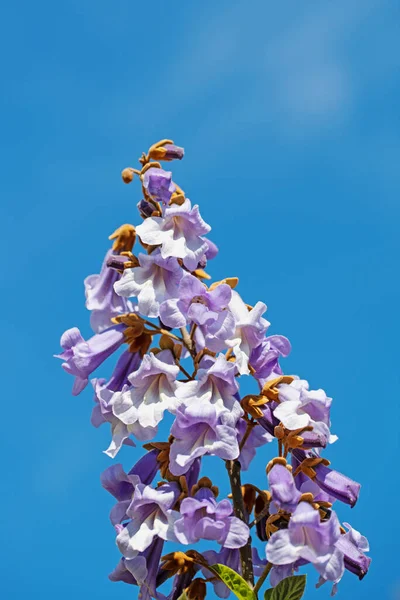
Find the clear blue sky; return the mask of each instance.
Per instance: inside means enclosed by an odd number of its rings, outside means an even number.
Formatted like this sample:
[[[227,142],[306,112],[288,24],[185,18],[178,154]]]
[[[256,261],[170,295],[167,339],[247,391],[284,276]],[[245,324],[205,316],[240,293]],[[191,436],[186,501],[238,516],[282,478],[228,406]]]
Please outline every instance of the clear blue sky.
[[[72,382],[51,354],[58,351],[60,332],[74,325],[89,333],[82,281],[87,274],[97,272],[108,244],[107,237],[119,224],[136,220],[137,188],[123,186],[119,173],[156,139],[169,136],[186,149],[186,159],[175,167],[176,178],[213,228],[213,238],[222,250],[210,269],[215,278],[237,274],[242,294],[250,304],[259,299],[268,303],[272,332],[289,336],[294,350],[283,366],[333,395],[333,430],[341,439],[328,453],[336,467],[364,484],[357,508],[339,510],[339,515],[369,537],[373,560],[369,575],[360,583],[348,573],[339,589],[339,599],[399,598],[397,491],[399,404],[399,190],[400,186],[399,67],[399,4],[390,0],[281,1],[259,0],[186,2],[78,0],[60,2],[20,0],[2,6],[1,190],[2,258],[1,330],[3,383],[0,596],[6,600],[135,599],[135,588],[107,581],[118,556],[107,514],[113,501],[100,487],[99,474],[111,461],[102,452],[109,442],[108,429],[94,430],[89,423],[92,401],[90,390],[75,399],[70,394]],[[262,485],[268,449],[252,470]],[[330,589],[313,590],[314,575],[306,599],[328,598]],[[119,456],[128,470],[134,458],[127,448]]]

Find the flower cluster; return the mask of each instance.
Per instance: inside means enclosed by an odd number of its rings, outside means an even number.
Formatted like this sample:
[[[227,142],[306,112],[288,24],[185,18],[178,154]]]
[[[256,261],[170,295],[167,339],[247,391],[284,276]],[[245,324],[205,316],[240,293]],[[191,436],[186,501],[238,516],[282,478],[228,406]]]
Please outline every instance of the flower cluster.
[[[237,292],[238,278],[230,277],[210,284],[207,266],[219,250],[209,238],[210,227],[172,178],[172,173],[163,169],[160,162],[183,158],[184,151],[169,140],[161,140],[139,158],[141,169],[127,168],[121,173],[125,184],[137,179],[141,185],[142,198],[137,205],[142,222],[136,226],[124,224],[111,235],[112,247],[107,250],[100,272],[85,279],[86,305],[94,335],[85,341],[78,328],[68,329],[61,338],[63,369],[74,376],[73,395],[80,394],[90,380],[94,391],[93,425],[110,424],[110,445],[104,452],[113,459],[124,445],[134,446],[143,441],[145,453],[127,474],[121,464],[113,464],[102,474],[102,485],[117,499],[110,515],[121,559],[109,579],[139,586],[141,600],[151,598],[177,600],[185,591],[187,598],[204,598],[208,588],[221,599],[229,596],[229,589],[212,566],[217,562],[241,575],[256,597],[268,573],[272,587],[310,562],[319,574],[319,584],[329,581],[335,590],[346,569],[362,579],[369,569],[368,540],[346,523],[342,526],[332,504],[342,502],[354,507],[361,485],[332,469],[320,451],[338,438],[331,433],[330,411],[331,400],[322,389],[311,390],[307,381],[283,372],[279,361],[291,351],[287,337],[267,334],[270,324],[265,317],[266,305],[260,301],[250,307]],[[230,498],[219,498],[219,489],[202,472],[205,456],[219,457],[225,465],[231,488]],[[259,447],[269,444],[271,449],[262,488],[251,483],[241,484],[241,473],[247,470]],[[98,366],[118,352],[118,360],[110,379],[92,377]],[[160,424],[170,414],[169,438],[156,441]],[[254,381],[254,393],[241,396],[240,389],[241,376]],[[191,547],[202,539],[219,545],[201,554]],[[252,527],[259,540],[257,551],[250,535]],[[177,549],[163,556],[167,541]],[[172,583],[168,597],[163,594],[168,580]]]

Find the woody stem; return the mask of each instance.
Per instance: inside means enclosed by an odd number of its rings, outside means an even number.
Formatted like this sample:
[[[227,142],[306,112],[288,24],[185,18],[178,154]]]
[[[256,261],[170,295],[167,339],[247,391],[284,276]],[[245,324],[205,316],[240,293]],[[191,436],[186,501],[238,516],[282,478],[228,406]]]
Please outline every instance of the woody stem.
[[[226,462],[226,466],[230,481],[234,509],[235,515],[247,524],[247,522],[241,486],[241,467],[239,461],[228,460]],[[240,555],[243,578],[252,586],[254,585],[254,579],[252,557],[251,537],[249,536],[247,544],[239,549]]]
[[[261,587],[266,579],[273,565],[271,563],[267,562],[267,563],[262,574],[258,580],[253,590],[256,596]]]

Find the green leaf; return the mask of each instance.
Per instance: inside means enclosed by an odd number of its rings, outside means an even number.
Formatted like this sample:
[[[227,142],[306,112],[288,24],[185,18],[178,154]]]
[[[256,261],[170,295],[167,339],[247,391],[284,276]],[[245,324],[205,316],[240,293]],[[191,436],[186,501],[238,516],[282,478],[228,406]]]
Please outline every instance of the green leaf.
[[[224,565],[220,564],[215,564],[209,568],[218,575],[218,576],[237,597],[240,600],[256,600],[256,597],[253,591],[246,582],[240,575],[230,568]]]
[[[187,596],[185,590],[177,600],[187,600]]]
[[[272,596],[274,589],[275,588],[271,588],[266,590],[264,596],[264,600],[272,600]]]
[[[284,579],[273,589],[273,594],[269,595],[270,600],[300,600],[302,597],[305,589],[306,581],[306,575],[300,575],[298,576],[291,576]]]

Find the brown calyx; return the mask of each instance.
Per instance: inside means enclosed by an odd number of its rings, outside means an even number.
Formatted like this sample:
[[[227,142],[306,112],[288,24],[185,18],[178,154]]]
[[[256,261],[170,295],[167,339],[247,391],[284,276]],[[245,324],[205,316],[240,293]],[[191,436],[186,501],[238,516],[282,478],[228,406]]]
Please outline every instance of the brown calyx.
[[[115,230],[109,237],[110,240],[115,240],[113,244],[112,249],[116,252],[131,252],[135,243],[136,237],[136,231],[134,226],[130,224],[124,224]]]

